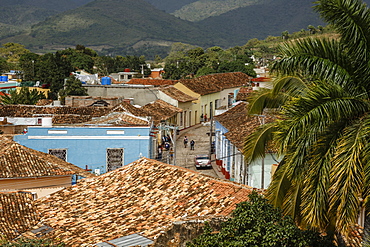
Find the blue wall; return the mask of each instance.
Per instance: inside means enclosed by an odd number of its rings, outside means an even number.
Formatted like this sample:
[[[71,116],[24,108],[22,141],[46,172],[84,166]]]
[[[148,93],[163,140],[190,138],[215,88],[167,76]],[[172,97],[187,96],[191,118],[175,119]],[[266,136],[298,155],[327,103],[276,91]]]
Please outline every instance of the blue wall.
[[[106,173],[106,148],[124,148],[124,166],[140,158],[141,156],[150,158],[151,150],[150,127],[60,127],[34,127],[28,127],[28,133],[24,135],[18,135],[14,137],[14,140],[22,145],[48,154],[48,149],[67,149],[67,161],[79,167],[85,169],[87,164],[88,169],[92,169],[92,173],[96,169],[100,169],[101,173]],[[50,131],[55,132],[65,132],[63,133],[50,133]]]

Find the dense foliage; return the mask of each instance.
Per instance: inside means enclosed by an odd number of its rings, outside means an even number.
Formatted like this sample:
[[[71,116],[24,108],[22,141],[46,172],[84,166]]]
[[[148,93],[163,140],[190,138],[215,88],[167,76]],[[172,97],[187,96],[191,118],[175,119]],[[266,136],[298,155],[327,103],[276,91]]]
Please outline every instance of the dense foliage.
[[[186,245],[189,247],[220,247],[225,246],[256,247],[306,247],[310,246],[315,247],[327,247],[334,246],[331,240],[327,237],[321,237],[318,233],[311,231],[303,231],[298,228],[290,216],[282,216],[281,212],[266,201],[264,197],[254,192],[249,197],[249,201],[238,204],[236,209],[234,210],[230,219],[223,223],[220,230],[216,231],[207,225],[203,234],[191,242]]]
[[[265,145],[273,145],[283,158],[268,189],[268,199],[276,206],[280,207],[285,215],[291,215],[302,228],[308,228],[348,237],[354,229],[362,212],[369,210],[370,194],[369,186],[370,178],[370,144],[369,139],[370,117],[370,62],[370,9],[359,0],[318,0],[315,8],[321,15],[340,35],[338,39],[311,37],[287,43],[281,48],[282,58],[274,64],[272,69],[278,76],[273,89],[269,91],[262,91],[252,100],[249,110],[251,114],[263,114],[263,109],[276,110],[280,116],[278,121],[263,126],[246,139],[244,154],[251,160],[265,155]]]
[[[21,91],[13,90],[9,91],[9,95],[5,94],[4,95],[0,95],[0,104],[8,105],[9,104],[16,104],[31,105],[35,105],[40,99],[44,99],[46,98],[43,92],[38,91],[35,89],[31,90],[27,87],[23,87],[19,90]]]
[[[165,60],[165,71],[164,78],[173,80],[177,79],[204,75],[214,73],[237,72],[242,72],[255,77],[254,64],[250,56],[251,52],[249,49],[241,47],[236,47],[225,50],[219,47],[212,47],[204,51],[202,48],[189,46],[180,43],[173,46],[170,54]]]
[[[61,96],[61,100],[64,104],[64,100],[66,96],[84,96],[88,95],[87,93],[87,89],[83,87],[82,86],[81,81],[76,78],[77,77],[71,76],[66,80],[64,87],[64,88],[59,91],[59,95]]]
[[[53,243],[55,242],[49,239],[33,239],[19,238],[13,241],[8,241],[4,239],[0,239],[0,247],[63,247],[66,245],[62,243]]]

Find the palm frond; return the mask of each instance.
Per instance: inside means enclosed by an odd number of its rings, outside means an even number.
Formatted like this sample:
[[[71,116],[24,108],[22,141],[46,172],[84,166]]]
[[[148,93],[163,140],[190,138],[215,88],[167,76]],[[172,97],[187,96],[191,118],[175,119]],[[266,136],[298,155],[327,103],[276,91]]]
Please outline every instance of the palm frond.
[[[262,114],[264,109],[267,108],[280,108],[286,101],[286,99],[284,95],[273,95],[271,89],[261,89],[251,95],[249,99],[248,110],[248,114],[252,115],[257,114]]]
[[[368,61],[370,53],[370,12],[366,4],[359,0],[345,0],[341,1],[333,0],[320,0],[315,2],[317,5],[313,8],[319,12],[322,18],[331,25],[341,34],[341,38],[343,42],[349,50],[351,54],[356,54],[359,60]]]
[[[308,76],[312,79],[325,80],[329,80],[334,81],[341,85],[344,84],[348,84],[351,80],[351,72],[356,71],[348,57],[344,45],[336,40],[332,40],[316,38],[307,38],[289,43],[285,43],[285,45],[281,47],[281,51],[284,56],[282,59],[274,63],[272,70],[280,75],[296,75]]]
[[[284,204],[284,200],[288,191],[291,187],[291,183],[287,176],[288,168],[286,164],[284,158],[279,164],[278,168],[277,169],[274,174],[273,178],[268,188],[266,193],[266,197],[270,202],[270,203],[276,207],[278,207],[282,208],[283,204]]]
[[[330,175],[331,184],[330,191],[330,199],[331,211],[335,212],[337,229],[340,233],[348,235],[350,229],[357,221],[359,210],[362,205],[361,200],[363,200],[365,175],[364,169],[363,158],[364,149],[368,144],[370,125],[370,117],[368,116],[356,122],[352,125],[347,127],[344,131],[344,135],[340,140],[332,161],[332,169]]]
[[[272,91],[272,95],[275,96],[282,93],[289,95],[292,97],[296,97],[300,95],[307,87],[306,83],[300,78],[296,76],[285,76],[278,78],[274,81],[274,85]]]
[[[259,158],[265,157],[266,147],[273,138],[273,133],[276,129],[277,125],[276,121],[271,123],[268,123],[261,126],[255,131],[246,137],[244,144],[243,153],[244,156],[247,163],[254,161]]]

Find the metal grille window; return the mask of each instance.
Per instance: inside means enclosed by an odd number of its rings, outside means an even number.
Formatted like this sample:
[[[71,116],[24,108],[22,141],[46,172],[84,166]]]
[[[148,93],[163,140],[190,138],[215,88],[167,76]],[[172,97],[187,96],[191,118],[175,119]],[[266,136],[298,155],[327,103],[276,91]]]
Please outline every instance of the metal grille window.
[[[57,157],[65,161],[67,161],[67,150],[65,149],[50,149],[49,148],[48,153]]]
[[[111,171],[116,169],[122,167],[124,162],[124,149],[122,148],[110,148],[112,149],[107,149],[107,171]]]

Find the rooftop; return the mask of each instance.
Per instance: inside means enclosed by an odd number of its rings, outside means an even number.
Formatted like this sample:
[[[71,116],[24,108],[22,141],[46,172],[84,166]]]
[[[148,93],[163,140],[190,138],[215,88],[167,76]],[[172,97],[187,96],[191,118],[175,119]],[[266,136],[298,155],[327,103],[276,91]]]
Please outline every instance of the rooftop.
[[[246,84],[250,81],[251,77],[244,73],[240,72],[233,72],[229,73],[222,73],[207,75],[192,79],[185,79],[179,80],[179,82],[194,92],[199,93],[197,94],[204,95],[219,92],[225,89],[237,87],[240,87]]]
[[[20,192],[0,192],[0,238],[2,234],[8,239],[13,239],[18,236],[22,233],[28,230],[33,226],[38,223],[39,217],[36,208],[33,204],[33,198],[31,193],[24,192],[18,191]]]
[[[138,78],[134,78],[129,81],[125,83],[128,84],[145,85],[161,86],[168,85],[173,85],[178,81],[174,80],[156,79],[150,79]]]
[[[215,121],[216,120],[226,128],[229,130],[225,135],[228,140],[233,144],[241,151],[243,150],[244,142],[245,138],[251,133],[255,130],[261,125],[262,121],[258,116],[254,116],[248,115],[247,106],[246,102],[241,102],[235,106],[231,108],[227,111],[215,117]],[[268,123],[274,121],[275,117],[271,115],[266,114],[265,119],[265,123]]]
[[[167,86],[169,87],[164,87],[159,90],[161,91],[172,98],[180,102],[188,102],[193,101],[198,99],[196,98],[191,96],[183,92],[172,86]]]
[[[63,240],[68,246],[87,246],[135,234],[154,240],[174,222],[190,217],[215,216],[227,216],[235,209],[237,203],[247,200],[253,188],[225,180],[217,179],[183,168],[166,164],[146,158],[142,158],[117,170],[104,174],[89,181],[82,181],[77,185],[57,192],[47,197],[41,198],[36,201],[37,207],[41,215],[41,223],[55,229],[48,233],[46,237]],[[33,236],[28,231],[27,236]]]
[[[94,175],[70,163],[64,161],[52,155],[34,150],[21,145],[11,139],[12,138],[0,134],[0,144],[1,142],[0,151],[0,178],[18,178],[52,176],[59,176],[76,174],[85,177],[94,177]]]

